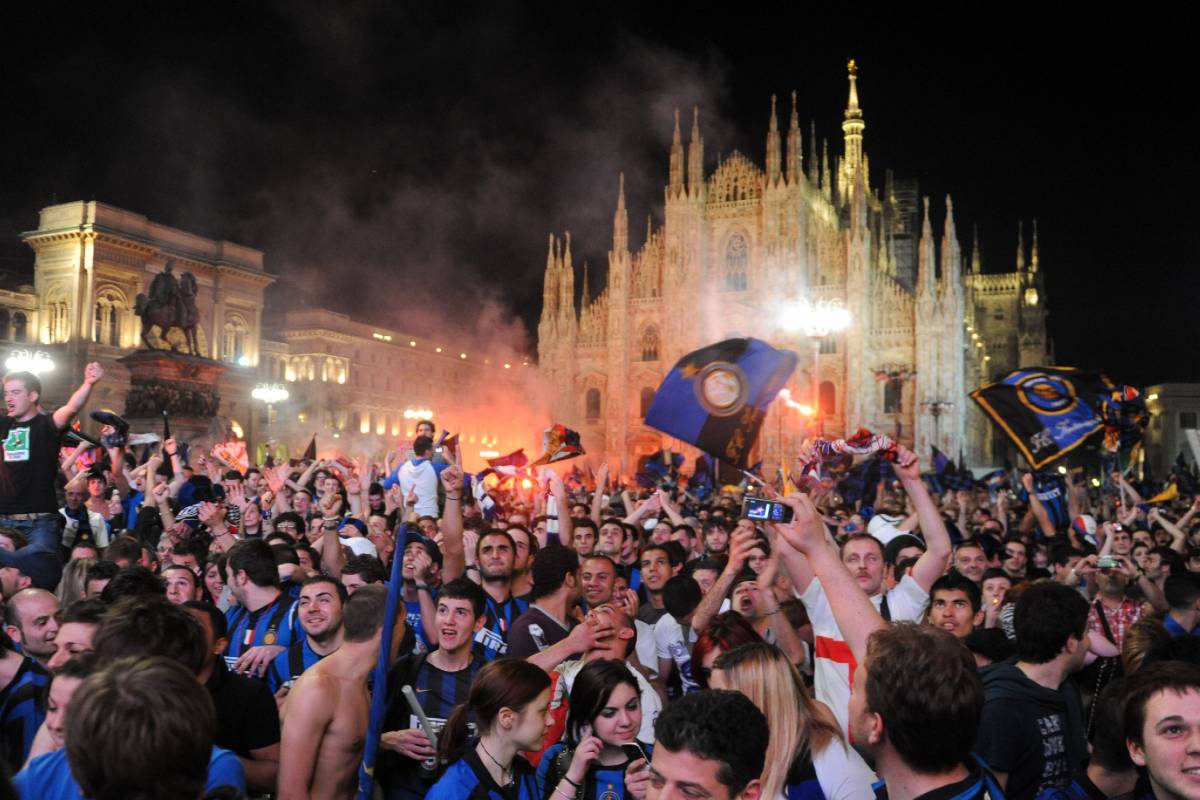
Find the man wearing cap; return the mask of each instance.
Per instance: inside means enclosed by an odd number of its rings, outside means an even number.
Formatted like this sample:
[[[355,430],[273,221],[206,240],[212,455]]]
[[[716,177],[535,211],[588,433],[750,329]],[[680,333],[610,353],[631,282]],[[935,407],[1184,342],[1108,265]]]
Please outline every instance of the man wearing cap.
[[[61,574],[61,564],[56,554],[44,551],[25,548],[9,554],[8,562],[0,566],[0,599],[7,600],[21,590],[31,587],[52,591],[57,587]]]
[[[898,565],[912,558],[919,558],[925,551],[924,543],[917,537],[911,534],[904,533],[896,536],[884,546],[884,558],[887,569],[887,583],[889,587],[894,587],[905,576],[897,570]]]
[[[509,645],[508,656],[523,659],[547,649],[565,639],[577,622],[569,613],[580,593],[576,572],[580,560],[573,551],[560,545],[550,545],[535,555],[532,568],[533,586],[531,594],[532,602],[527,611],[517,618],[509,632]]]
[[[434,649],[434,644],[437,640],[436,619],[436,606],[438,593],[442,580],[443,555],[435,542],[422,535],[416,526],[405,524],[404,529],[401,574],[404,586],[404,601],[407,625],[416,635],[414,652],[420,654]]]
[[[14,528],[25,534],[31,548],[46,550],[58,554],[60,531],[55,484],[59,463],[60,436],[87,401],[94,384],[103,377],[104,371],[100,364],[93,362],[86,367],[84,380],[64,405],[51,414],[43,413],[40,405],[42,388],[39,379],[30,372],[14,372],[5,376],[3,382],[7,416],[0,417],[0,440],[6,480],[0,493],[0,527]],[[0,551],[0,565],[11,564],[11,553]]]

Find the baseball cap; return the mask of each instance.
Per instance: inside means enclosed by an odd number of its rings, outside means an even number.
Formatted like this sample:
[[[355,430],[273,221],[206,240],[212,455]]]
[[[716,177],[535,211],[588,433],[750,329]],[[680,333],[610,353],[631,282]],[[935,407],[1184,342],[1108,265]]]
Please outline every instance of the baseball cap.
[[[45,550],[33,549],[28,547],[15,551],[0,551],[0,566],[14,568],[31,579],[31,586],[53,592],[61,579],[61,565],[56,554]]]
[[[914,535],[908,534],[902,534],[893,538],[884,548],[884,554],[886,563],[891,564],[895,564],[900,551],[909,547],[919,547],[924,551],[926,547],[925,543]]]
[[[439,547],[434,541],[423,535],[415,525],[406,524],[404,537],[401,552],[407,549],[410,544],[415,543],[419,544],[424,548],[431,558],[439,567],[443,565],[443,557]]]
[[[1081,514],[1072,519],[1072,528],[1083,538],[1091,544],[1095,545],[1097,542],[1095,534],[1097,526],[1095,518],[1089,514]]]

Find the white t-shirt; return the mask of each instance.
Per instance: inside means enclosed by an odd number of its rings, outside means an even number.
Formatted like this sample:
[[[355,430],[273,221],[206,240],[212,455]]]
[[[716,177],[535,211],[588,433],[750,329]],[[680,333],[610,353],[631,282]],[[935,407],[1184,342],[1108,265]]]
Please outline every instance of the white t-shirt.
[[[805,592],[798,595],[805,607],[813,627],[814,645],[814,686],[816,699],[826,704],[836,716],[844,733],[848,733],[849,704],[853,670],[856,662],[836,623],[828,600],[820,581],[814,578]],[[895,587],[886,593],[890,619],[895,622],[919,620],[928,600],[928,594],[911,575],[906,575]],[[880,609],[885,593],[870,598],[876,609]]]
[[[855,750],[838,740],[832,740],[822,750],[812,752],[812,761],[822,793],[826,800],[865,800],[875,797],[873,786],[877,779],[876,775]]]
[[[904,517],[893,517],[881,514],[873,515],[867,525],[867,532],[881,542],[884,547],[893,539],[908,532],[899,529],[897,525],[904,520]]]
[[[377,557],[377,550],[374,544],[368,539],[364,537],[349,537],[339,536],[339,543],[344,546],[349,547],[355,555],[367,555]]]
[[[626,668],[634,675],[639,687],[642,721],[638,737],[638,741],[654,742],[654,724],[662,708],[662,702],[656,691],[638,670],[626,664]],[[560,678],[555,684],[554,695],[551,701],[551,709],[560,708],[569,696],[575,677],[585,664],[581,658],[562,663],[554,670],[560,674]]]
[[[405,462],[401,467],[398,474],[398,479],[403,495],[406,496],[415,489],[417,501],[415,508],[418,515],[438,518],[438,485],[439,479],[436,471],[430,460],[423,460],[418,464],[414,464],[411,460]]]
[[[654,626],[642,620],[635,619],[635,625],[637,633],[635,652],[637,660],[649,673],[650,679],[658,679],[658,667]]]
[[[656,622],[654,626],[655,655],[657,659],[673,659],[680,676],[683,693],[699,691],[699,685],[692,676],[690,652],[698,637],[694,630],[688,625],[686,640],[683,628],[669,612]]]

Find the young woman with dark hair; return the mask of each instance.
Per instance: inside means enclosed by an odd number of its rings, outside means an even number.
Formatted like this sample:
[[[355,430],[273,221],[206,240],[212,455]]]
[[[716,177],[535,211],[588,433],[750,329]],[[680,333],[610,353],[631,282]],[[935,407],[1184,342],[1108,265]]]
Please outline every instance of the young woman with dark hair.
[[[428,800],[459,800],[466,797],[485,797],[497,800],[538,800],[534,769],[519,753],[539,750],[551,719],[549,712],[551,679],[543,670],[525,661],[514,659],[499,659],[484,666],[475,677],[466,703],[457,707],[447,721],[440,744],[444,756],[453,762],[426,796]],[[468,717],[473,715],[479,736],[468,741]]]
[[[626,663],[612,658],[590,662],[579,671],[572,687],[564,742],[551,746],[542,757],[537,774],[540,797],[544,800],[589,800],[593,798],[645,798],[649,782],[648,760],[651,745],[638,743],[636,738],[642,723],[639,686]]]

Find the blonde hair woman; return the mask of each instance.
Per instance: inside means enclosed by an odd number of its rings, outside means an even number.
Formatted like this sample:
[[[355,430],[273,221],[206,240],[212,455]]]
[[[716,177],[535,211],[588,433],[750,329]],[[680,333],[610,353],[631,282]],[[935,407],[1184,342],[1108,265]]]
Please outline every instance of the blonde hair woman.
[[[715,662],[711,680],[713,688],[734,690],[746,695],[766,716],[771,731],[762,779],[762,798],[812,797],[815,782],[826,800],[858,800],[874,797],[875,776],[856,751],[849,747],[833,714],[826,706],[811,697],[798,671],[777,647],[764,643],[749,643],[724,653]]]
[[[85,584],[87,571],[97,562],[93,559],[83,558],[70,561],[63,567],[59,584],[54,592],[59,601],[60,608],[65,609],[77,600],[83,599],[86,595],[86,588]]]

